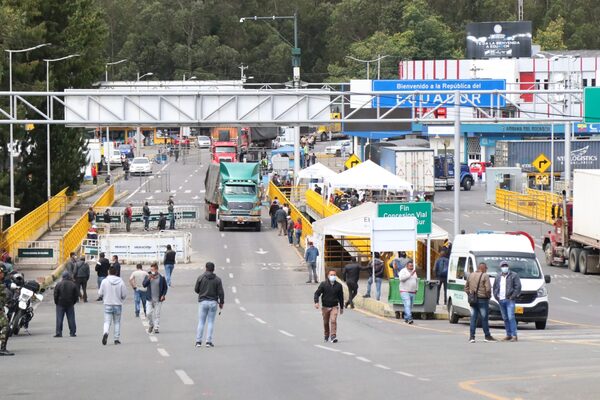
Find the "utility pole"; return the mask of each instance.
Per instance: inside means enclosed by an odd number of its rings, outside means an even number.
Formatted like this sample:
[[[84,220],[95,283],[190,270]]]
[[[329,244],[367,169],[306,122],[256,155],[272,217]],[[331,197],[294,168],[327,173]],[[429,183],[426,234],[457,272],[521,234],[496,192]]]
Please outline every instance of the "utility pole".
[[[244,72],[244,71],[248,69],[248,66],[245,66],[242,62],[238,68],[240,69],[240,79],[244,84],[246,81],[246,76]]]

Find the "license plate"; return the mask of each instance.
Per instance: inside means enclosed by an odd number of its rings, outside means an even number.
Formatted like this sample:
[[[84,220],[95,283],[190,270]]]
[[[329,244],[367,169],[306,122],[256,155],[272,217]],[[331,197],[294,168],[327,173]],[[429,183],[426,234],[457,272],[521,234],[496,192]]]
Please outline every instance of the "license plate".
[[[523,314],[524,312],[524,310],[522,306],[516,306],[515,309],[515,314]]]
[[[243,223],[243,217],[239,217],[238,216],[237,221],[238,224]]]

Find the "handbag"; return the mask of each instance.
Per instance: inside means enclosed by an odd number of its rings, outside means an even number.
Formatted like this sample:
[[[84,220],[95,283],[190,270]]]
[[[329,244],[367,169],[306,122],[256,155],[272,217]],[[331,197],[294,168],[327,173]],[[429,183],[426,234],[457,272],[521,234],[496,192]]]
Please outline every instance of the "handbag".
[[[477,305],[478,301],[478,291],[483,274],[483,271],[480,275],[476,289],[474,292],[468,293],[468,301],[469,305],[473,306]]]

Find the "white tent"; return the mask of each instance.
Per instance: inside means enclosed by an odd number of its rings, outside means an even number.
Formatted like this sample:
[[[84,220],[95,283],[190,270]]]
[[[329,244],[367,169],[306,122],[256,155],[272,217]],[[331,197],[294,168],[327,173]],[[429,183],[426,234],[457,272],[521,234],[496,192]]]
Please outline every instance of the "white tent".
[[[338,174],[326,166],[318,162],[310,166],[299,171],[297,179],[307,179],[311,180],[314,179],[323,180],[330,179],[336,176]]]
[[[408,191],[412,190],[412,185],[407,181],[395,175],[371,161],[371,159],[361,163],[356,166],[325,180],[330,188],[347,188],[373,190],[404,190]]]

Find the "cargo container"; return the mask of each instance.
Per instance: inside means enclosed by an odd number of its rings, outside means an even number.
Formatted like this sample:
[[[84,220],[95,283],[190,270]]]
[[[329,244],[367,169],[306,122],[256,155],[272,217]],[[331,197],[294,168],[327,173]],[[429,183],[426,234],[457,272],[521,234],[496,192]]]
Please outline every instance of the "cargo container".
[[[380,147],[380,165],[387,170],[411,183],[415,194],[424,196],[426,200],[433,200],[435,191],[434,178],[434,150],[416,147]]]
[[[600,209],[598,205],[598,189],[600,185],[600,170],[575,170],[573,182],[573,202],[563,201],[563,204],[556,204],[552,205],[553,231],[548,231],[543,240],[543,247],[548,265],[567,265],[573,271],[585,274],[592,273],[600,273],[600,224]]]
[[[521,141],[497,141],[494,162],[494,167],[521,167],[524,172],[537,172],[537,170],[533,165],[534,160],[541,154],[544,154],[549,161],[552,153],[552,142],[549,140],[523,140]],[[571,170],[580,169],[596,169],[600,168],[600,140],[573,140],[571,143]],[[554,172],[563,172],[565,169],[564,140],[554,140],[554,160],[552,160],[554,165]],[[546,173],[550,172],[549,168]]]

